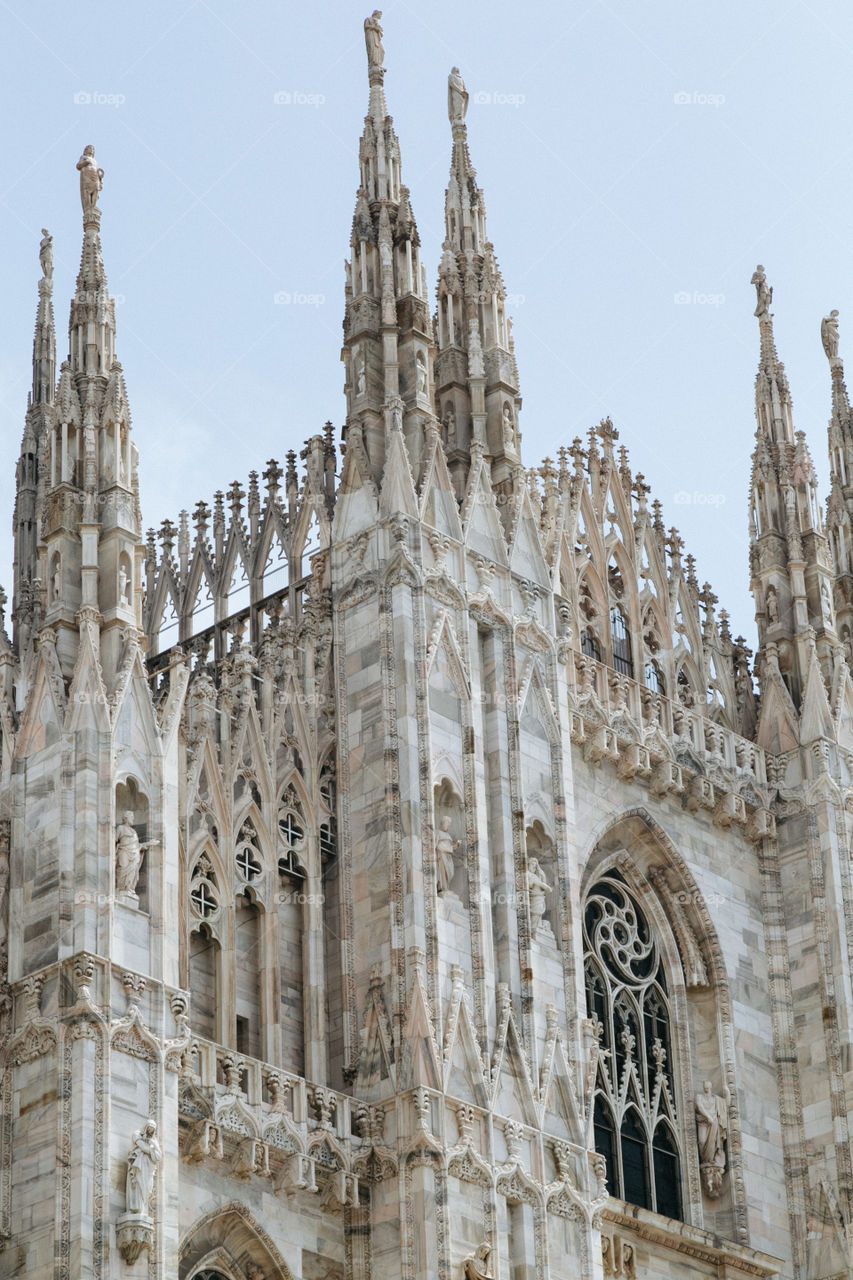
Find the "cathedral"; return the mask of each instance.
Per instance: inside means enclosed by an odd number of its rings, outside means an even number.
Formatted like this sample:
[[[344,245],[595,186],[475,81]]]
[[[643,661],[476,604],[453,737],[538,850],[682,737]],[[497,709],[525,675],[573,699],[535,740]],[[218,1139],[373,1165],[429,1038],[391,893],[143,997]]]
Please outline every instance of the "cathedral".
[[[466,86],[456,67],[448,79],[450,161],[443,249],[433,296],[386,97],[383,33],[378,11],[364,22],[369,90],[344,295],[345,422],[256,470],[146,534],[131,418],[101,242],[103,172],[90,145],[78,161],[83,240],[65,359],[56,367],[52,236],[42,232],[32,382],[17,470],[10,633],[0,628],[0,1276],[58,1280],[833,1280],[853,1276],[853,873],[853,424],[833,312],[821,326],[829,370],[831,492],[825,507],[774,337],[771,287],[756,269],[756,431],[749,504],[749,568],[759,636],[754,660],[606,419],[535,466],[522,457],[520,385],[506,295],[468,143]]]

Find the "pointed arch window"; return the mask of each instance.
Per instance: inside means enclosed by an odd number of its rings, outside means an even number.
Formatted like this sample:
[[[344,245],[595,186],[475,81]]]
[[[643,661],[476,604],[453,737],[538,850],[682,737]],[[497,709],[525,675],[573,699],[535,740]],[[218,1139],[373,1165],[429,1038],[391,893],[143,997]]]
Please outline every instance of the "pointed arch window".
[[[676,1219],[681,1219],[681,1165],[671,1059],[671,1012],[660,948],[646,918],[618,871],[610,871],[594,884],[587,896],[584,912],[584,938],[587,1009],[602,1050],[597,1071],[593,1120],[596,1149],[606,1160],[609,1192],[618,1198]]]
[[[622,609],[615,606],[611,611],[610,618],[614,668],[619,673],[633,678],[634,668],[630,633]]]
[[[598,639],[594,632],[591,628],[586,628],[583,632],[581,638],[581,647],[582,653],[598,662],[601,662],[601,647]]]
[[[298,800],[294,790],[291,786],[284,794],[279,810],[278,825],[280,842],[278,867],[280,875],[300,878],[304,876],[304,854],[306,842],[306,825],[302,807]]]
[[[665,684],[663,676],[657,663],[653,660],[649,660],[646,664],[644,676],[646,687],[656,693],[661,695],[665,695]]]

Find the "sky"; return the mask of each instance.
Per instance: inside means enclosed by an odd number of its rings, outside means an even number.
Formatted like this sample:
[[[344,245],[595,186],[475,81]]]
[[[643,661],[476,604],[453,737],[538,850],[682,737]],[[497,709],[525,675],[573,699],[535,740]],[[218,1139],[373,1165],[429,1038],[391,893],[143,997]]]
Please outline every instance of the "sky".
[[[385,86],[432,286],[438,271],[451,140],[446,111],[446,74],[458,64],[470,92],[469,141],[510,303],[521,382],[524,462],[531,467],[608,415],[641,472],[731,617],[733,634],[756,634],[748,583],[747,516],[758,338],[750,276],[761,261],[773,288],[777,346],[789,374],[797,427],[806,431],[826,496],[829,375],[818,332],[823,314],[840,310],[841,354],[853,349],[850,108],[853,7],[837,2],[626,0],[530,4],[397,1],[384,7]],[[82,238],[76,160],[90,142],[104,171],[102,240],[138,449],[144,524],[154,527],[301,444],[329,418],[339,431],[345,411],[341,351],[344,274],[358,175],[358,143],[368,98],[362,5],[336,0],[297,7],[277,0],[147,0],[146,4],[0,0],[5,164],[0,186],[4,303],[0,311],[0,509],[12,514],[15,468],[29,390],[41,226],[54,234],[58,360],[62,360]],[[11,533],[0,541],[0,580],[11,594]]]

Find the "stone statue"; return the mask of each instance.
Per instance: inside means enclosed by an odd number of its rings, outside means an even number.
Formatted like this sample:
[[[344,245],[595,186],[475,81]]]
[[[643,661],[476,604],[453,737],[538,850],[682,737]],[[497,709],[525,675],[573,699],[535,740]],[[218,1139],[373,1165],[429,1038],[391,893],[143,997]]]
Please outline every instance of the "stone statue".
[[[130,603],[128,595],[128,575],[123,563],[119,568],[119,601],[121,605],[128,606]]]
[[[54,564],[54,569],[52,579],[53,598],[55,602],[61,597],[62,580],[61,561],[58,556]]]
[[[417,360],[417,394],[420,396],[426,396],[427,392],[427,369],[424,360]]]
[[[493,1280],[493,1273],[490,1266],[491,1247],[487,1242],[483,1242],[478,1247],[473,1256],[466,1260],[464,1266],[464,1274],[465,1280]]]
[[[461,841],[453,839],[449,831],[453,815],[447,813],[441,816],[439,831],[436,841],[437,869],[438,893],[444,893],[449,889],[455,870],[454,850],[460,845]]]
[[[502,418],[503,441],[504,451],[515,453],[516,449],[515,427],[512,410],[508,402],[504,402]]]
[[[80,190],[81,202],[84,213],[97,207],[98,198],[103,185],[104,170],[97,167],[94,146],[88,144],[76,166],[80,173]]]
[[[364,20],[364,29],[369,69],[382,68],[384,60],[384,49],[382,41],[383,33],[380,22],[382,15],[381,11],[375,10],[372,15]]]
[[[447,449],[451,450],[455,449],[457,441],[456,438],[456,421],[455,414],[452,404],[446,408],[444,423]]]
[[[462,78],[458,67],[453,67],[448,78],[448,111],[449,119],[452,125],[464,123],[468,107],[469,95]]]
[[[701,1174],[706,1192],[712,1198],[719,1196],[726,1167],[726,1146],[728,1126],[729,1095],[727,1089],[725,1097],[712,1093],[712,1081],[705,1080],[703,1084],[703,1092],[695,1096],[695,1111]]]
[[[772,302],[772,288],[767,285],[763,265],[758,265],[753,275],[751,282],[756,288],[757,294],[757,302],[754,314],[758,318],[769,313],[769,309]]]
[[[838,310],[832,310],[828,316],[824,317],[821,323],[821,340],[827,358],[831,361],[837,359],[839,343]]]
[[[360,396],[366,393],[366,366],[364,358],[359,355],[357,362],[357,383],[356,394]]]
[[[46,228],[42,228],[42,239],[40,243],[39,257],[43,276],[48,282],[52,282],[53,278],[53,237]]]
[[[128,1162],[126,1185],[126,1205],[128,1213],[144,1216],[150,1216],[150,1205],[155,1174],[158,1166],[162,1159],[162,1151],[156,1135],[156,1123],[150,1119],[133,1137],[133,1143]]]
[[[531,923],[531,934],[535,936],[543,919],[546,906],[546,894],[551,891],[551,887],[545,877],[537,858],[532,856],[528,862],[528,871],[527,876]]]
[[[393,252],[391,244],[388,240],[382,239],[379,244],[380,261],[382,269],[389,272],[393,271]]]
[[[774,623],[779,621],[779,612],[777,594],[772,585],[768,590],[766,600],[766,605],[768,620]]]
[[[115,829],[116,888],[119,893],[135,894],[143,854],[147,845],[140,844],[139,837],[133,826],[134,813],[126,810],[122,816],[122,821]]]

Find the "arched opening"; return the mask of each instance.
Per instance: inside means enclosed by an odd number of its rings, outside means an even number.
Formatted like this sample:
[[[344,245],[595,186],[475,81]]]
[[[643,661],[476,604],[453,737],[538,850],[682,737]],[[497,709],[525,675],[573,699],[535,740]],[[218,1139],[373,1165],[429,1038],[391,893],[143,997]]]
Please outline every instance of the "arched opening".
[[[619,673],[633,678],[634,672],[634,667],[630,632],[623,612],[620,607],[616,606],[611,609],[610,616],[611,638],[614,668]]]
[[[256,1058],[262,1057],[262,977],[264,970],[262,947],[262,911],[254,898],[252,889],[248,887],[235,897],[235,1020],[234,1043],[239,1053]]]
[[[596,1147],[607,1163],[609,1190],[615,1197],[671,1217],[681,1217],[681,1172],[674,1099],[670,1002],[662,950],[647,917],[619,871],[612,868],[598,878],[586,894],[583,925],[587,1011],[594,1023],[603,1053],[599,1059],[595,1086],[594,1127]]]
[[[202,1038],[213,1041],[218,1040],[217,1029],[219,957],[220,948],[208,925],[202,923],[190,933],[189,964],[191,999],[191,1024],[194,1033]]]

